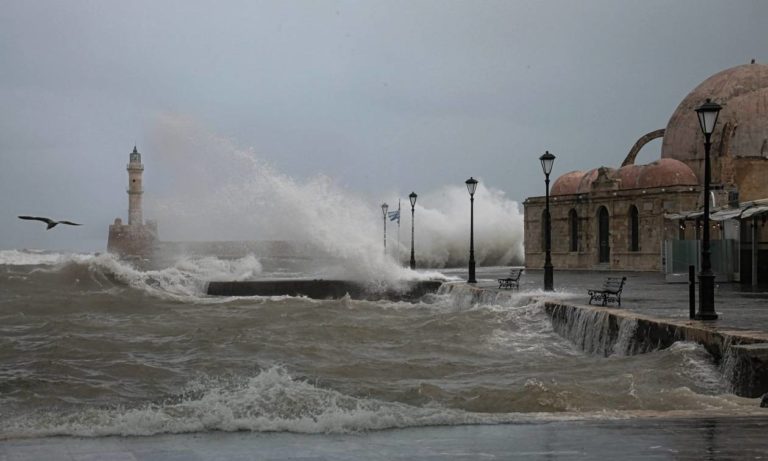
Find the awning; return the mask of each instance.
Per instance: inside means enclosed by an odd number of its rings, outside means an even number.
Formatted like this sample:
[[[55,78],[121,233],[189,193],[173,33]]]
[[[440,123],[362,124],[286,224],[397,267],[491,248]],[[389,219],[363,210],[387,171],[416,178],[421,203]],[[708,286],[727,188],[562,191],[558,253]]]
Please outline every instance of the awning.
[[[768,204],[752,202],[743,203],[739,208],[730,208],[717,211],[710,214],[710,219],[716,221],[724,221],[730,219],[745,219],[766,214],[768,214]],[[668,213],[664,214],[665,218],[671,220],[695,220],[700,218],[704,215],[702,211],[683,211],[678,213]]]
[[[664,215],[665,219],[676,220],[695,220],[702,216],[703,216],[703,212],[697,211],[696,212],[690,211],[692,212],[669,213]]]
[[[710,214],[710,219],[717,221],[723,221],[729,219],[737,219],[742,216],[743,209],[739,208],[734,209],[727,209],[718,211]]]
[[[753,206],[744,210],[741,216],[742,219],[751,218],[749,217],[757,216],[768,213],[768,206],[764,205],[759,205],[757,206]]]

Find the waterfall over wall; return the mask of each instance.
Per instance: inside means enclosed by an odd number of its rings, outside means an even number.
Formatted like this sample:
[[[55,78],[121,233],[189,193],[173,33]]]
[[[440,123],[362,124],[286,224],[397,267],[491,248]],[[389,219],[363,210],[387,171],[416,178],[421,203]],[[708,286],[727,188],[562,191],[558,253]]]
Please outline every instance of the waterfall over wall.
[[[768,392],[768,344],[743,332],[733,331],[720,331],[714,328],[682,321],[654,319],[624,310],[588,306],[575,306],[548,301],[543,306],[551,319],[554,330],[588,353],[608,356],[613,354],[632,355],[666,348],[678,341],[689,341],[701,344],[719,364],[724,377],[731,385],[732,392],[743,397],[758,397]]]

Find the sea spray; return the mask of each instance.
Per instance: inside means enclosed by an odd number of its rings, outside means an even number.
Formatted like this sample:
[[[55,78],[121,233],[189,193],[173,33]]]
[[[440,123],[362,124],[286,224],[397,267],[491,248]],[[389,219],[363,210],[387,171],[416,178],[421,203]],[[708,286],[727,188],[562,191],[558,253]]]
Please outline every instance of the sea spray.
[[[157,152],[158,174],[163,174],[170,187],[147,196],[149,215],[157,216],[164,240],[285,240],[310,243],[329,257],[324,276],[354,280],[393,280],[414,278],[415,274],[397,261],[410,248],[404,240],[397,248],[393,236],[394,223],[390,223],[388,253],[383,250],[381,213],[378,205],[343,188],[336,179],[321,175],[299,180],[278,171],[253,150],[240,148],[230,140],[216,136],[192,121],[176,116],[161,116],[154,130],[153,147]],[[456,186],[422,194],[416,206],[417,224],[415,231],[417,268],[440,267],[465,263],[468,240],[468,199],[462,187]],[[516,203],[506,198],[502,192],[481,184],[476,199],[476,259],[479,264],[519,264],[522,260],[522,216]],[[408,226],[409,214],[403,213],[403,225]]]

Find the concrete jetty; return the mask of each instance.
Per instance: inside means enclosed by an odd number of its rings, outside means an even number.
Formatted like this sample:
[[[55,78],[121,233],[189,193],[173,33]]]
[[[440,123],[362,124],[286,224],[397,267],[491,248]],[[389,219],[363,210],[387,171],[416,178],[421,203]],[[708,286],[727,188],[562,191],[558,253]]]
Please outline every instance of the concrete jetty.
[[[224,296],[304,296],[315,299],[337,299],[348,295],[353,299],[360,299],[373,300],[386,299],[395,301],[406,300],[415,300],[427,294],[436,292],[443,283],[435,280],[413,281],[407,281],[392,283],[361,282],[340,280],[306,279],[275,279],[271,280],[239,281],[209,281],[206,291],[207,295]]]

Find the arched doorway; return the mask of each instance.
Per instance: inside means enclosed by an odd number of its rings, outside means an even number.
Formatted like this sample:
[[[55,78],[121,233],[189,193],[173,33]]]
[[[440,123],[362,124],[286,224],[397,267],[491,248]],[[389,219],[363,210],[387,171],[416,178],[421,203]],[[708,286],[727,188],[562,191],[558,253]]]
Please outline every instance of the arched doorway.
[[[639,233],[639,212],[636,206],[631,205],[629,211],[629,226],[630,233],[629,250],[632,252],[637,252],[640,250],[639,245],[640,236]]]
[[[598,211],[598,242],[599,263],[608,263],[610,260],[609,227],[609,217],[608,210],[603,206],[601,206]]]

